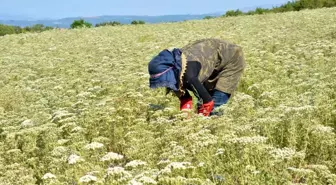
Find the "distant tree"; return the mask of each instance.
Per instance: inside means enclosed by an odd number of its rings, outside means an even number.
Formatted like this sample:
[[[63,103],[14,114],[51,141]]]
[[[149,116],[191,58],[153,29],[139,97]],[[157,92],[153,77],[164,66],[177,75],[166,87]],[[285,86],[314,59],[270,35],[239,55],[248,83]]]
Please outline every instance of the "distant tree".
[[[335,7],[336,5],[336,0],[291,0],[293,1],[288,1],[287,3],[282,5],[278,7],[274,7],[270,9],[261,8],[259,7],[254,10],[249,11],[245,13],[239,10],[233,11],[235,10],[230,10],[226,12],[227,13],[222,16],[224,17],[237,16],[242,15],[246,15],[263,14],[273,12],[275,13],[293,11],[299,11],[305,9],[312,9],[326,7]]]
[[[141,20],[137,21],[138,20],[133,20],[131,23],[131,24],[136,25],[141,24],[145,24],[145,22]]]
[[[54,29],[54,27],[48,26],[47,27],[46,25],[45,30],[50,30]]]
[[[122,24],[121,23],[116,21],[114,21],[110,24],[113,26],[117,26]]]
[[[36,24],[32,26],[31,29],[32,32],[40,32],[44,31],[45,28],[43,24]]]
[[[15,27],[16,33],[34,32],[41,32],[53,29],[55,28],[49,26],[45,26],[42,24],[34,24],[36,25],[28,26],[27,26],[23,28],[19,27]]]
[[[280,6],[281,7],[274,7],[273,6],[272,11],[276,13],[289,11],[293,11],[295,10],[292,2],[289,2],[285,4]]]
[[[23,32],[31,32],[31,27],[27,26],[23,28]]]
[[[251,10],[247,12],[246,15],[252,15],[256,14],[254,10]]]
[[[13,26],[6,25],[0,24],[0,36],[3,36],[9,34],[14,34],[15,32],[15,30]]]
[[[213,16],[206,16],[202,19],[212,19],[216,17]]]
[[[318,0],[313,1],[315,0],[301,0],[297,2],[300,8],[303,9],[311,9],[315,7],[317,8],[317,5],[320,1],[321,3],[321,0],[317,1]]]
[[[116,26],[121,25],[121,23],[116,21],[112,21],[114,22],[105,22],[96,24],[95,27],[108,26]]]
[[[92,24],[83,20],[84,19],[79,19],[81,20],[76,20],[71,24],[71,28],[73,29],[78,28],[91,28],[92,26]]]
[[[335,7],[336,5],[336,0],[297,0],[295,1],[289,1],[285,4],[281,5],[280,7],[276,7],[271,10],[273,12],[280,12],[295,11],[299,11],[305,9],[313,9],[325,7]]]
[[[238,8],[235,12],[236,16],[243,15],[244,13],[240,10]]]
[[[235,16],[235,11],[234,10],[230,10],[226,12],[224,16],[227,17]]]
[[[238,10],[231,10],[227,11],[225,15],[224,14],[225,17],[236,16],[243,15],[243,12],[241,10],[237,9]]]
[[[22,28],[18,26],[15,26],[13,27],[16,34],[23,33],[23,29]]]
[[[336,0],[327,0],[323,3],[323,7],[335,7],[336,5]]]
[[[263,14],[269,12],[269,10],[267,9],[262,8],[258,7],[257,9],[256,7],[255,14]]]

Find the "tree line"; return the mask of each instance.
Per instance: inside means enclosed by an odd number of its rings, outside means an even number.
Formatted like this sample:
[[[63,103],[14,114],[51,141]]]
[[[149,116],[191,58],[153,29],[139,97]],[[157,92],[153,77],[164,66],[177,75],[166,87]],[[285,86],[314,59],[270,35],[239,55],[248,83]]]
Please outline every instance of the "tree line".
[[[53,27],[47,26],[42,25],[44,24],[35,24],[37,25],[23,27],[17,26],[8,25],[0,24],[0,36],[3,36],[9,34],[17,34],[31,32],[41,32],[54,29],[58,29]],[[90,23],[82,19],[78,20],[75,20],[70,26],[71,29],[79,28],[83,28],[85,27],[90,28],[94,26]],[[95,27],[108,26],[116,26],[123,25],[119,22],[115,21],[111,21],[109,22],[104,22],[96,24]],[[131,22],[131,24],[136,25],[141,24],[145,24],[145,22],[141,20],[135,20]]]
[[[1,36],[9,34],[16,34],[30,32],[40,32],[48,30],[54,29],[53,27],[45,26],[42,24],[38,24],[31,26],[22,27],[16,26],[6,25],[0,24],[0,36]]]
[[[78,20],[76,20],[69,26],[73,29],[77,28],[81,28],[85,27],[90,28],[94,26],[90,23],[82,19]],[[119,22],[115,21],[111,21],[109,22],[105,22],[96,24],[95,27],[110,26],[116,26],[123,25]],[[133,20],[131,23],[132,25],[145,24],[145,21],[139,20]]]
[[[306,9],[314,9],[327,7],[327,8],[336,6],[336,0],[296,0],[294,1],[289,1],[285,4],[282,5],[278,7],[274,7],[269,9],[267,8],[261,8],[259,7],[254,10],[253,10],[246,12],[242,12],[240,9],[227,11],[223,16],[226,17],[234,16],[249,15],[261,14],[270,13],[279,13],[293,11],[298,11]]]
[[[258,7],[254,10],[248,11],[249,12],[244,12],[238,9],[236,10],[228,10],[222,17],[242,16],[243,15],[255,15],[269,13],[279,13],[293,11],[298,11],[306,9],[307,9],[328,8],[336,6],[336,0],[292,0],[294,1],[289,1],[285,4],[282,5],[278,7],[268,8],[262,8]],[[206,16],[202,19],[211,19],[216,18],[215,16]]]

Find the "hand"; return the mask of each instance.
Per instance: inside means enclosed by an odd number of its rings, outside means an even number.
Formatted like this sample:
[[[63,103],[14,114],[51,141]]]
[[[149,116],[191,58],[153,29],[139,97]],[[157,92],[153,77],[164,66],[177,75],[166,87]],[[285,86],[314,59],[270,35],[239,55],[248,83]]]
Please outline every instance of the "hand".
[[[183,111],[187,111],[192,110],[192,102],[193,104],[192,99],[192,97],[190,96],[186,98],[181,98],[180,101],[180,110]]]
[[[214,106],[214,102],[213,100],[205,104],[203,104],[199,107],[198,114],[202,114],[204,116],[209,116],[212,111],[212,110]]]

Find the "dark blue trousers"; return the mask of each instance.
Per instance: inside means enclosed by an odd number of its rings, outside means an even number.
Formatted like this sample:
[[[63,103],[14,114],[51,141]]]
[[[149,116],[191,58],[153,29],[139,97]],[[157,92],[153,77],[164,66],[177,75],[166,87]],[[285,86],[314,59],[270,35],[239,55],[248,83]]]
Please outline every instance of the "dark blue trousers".
[[[227,93],[216,90],[214,90],[212,94],[212,97],[214,101],[214,108],[211,113],[210,116],[214,115],[218,115],[218,117],[220,113],[215,111],[214,109],[219,107],[227,103],[231,95]]]
[[[218,115],[218,117],[221,113],[216,111],[215,109],[214,111],[214,109],[219,107],[227,103],[231,95],[232,94],[230,94],[216,90],[214,90],[210,92],[210,94],[212,97],[214,101],[214,107],[210,115],[210,116],[214,115]],[[198,107],[200,107],[200,101],[198,101]]]

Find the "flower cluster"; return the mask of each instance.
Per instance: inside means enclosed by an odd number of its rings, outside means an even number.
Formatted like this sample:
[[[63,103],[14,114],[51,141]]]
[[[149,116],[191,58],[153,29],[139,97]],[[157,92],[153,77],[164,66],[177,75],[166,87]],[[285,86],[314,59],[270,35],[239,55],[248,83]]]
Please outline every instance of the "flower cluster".
[[[107,161],[120,160],[124,158],[125,157],[121,155],[113,152],[110,152],[108,153],[100,159],[102,160],[100,161]]]

